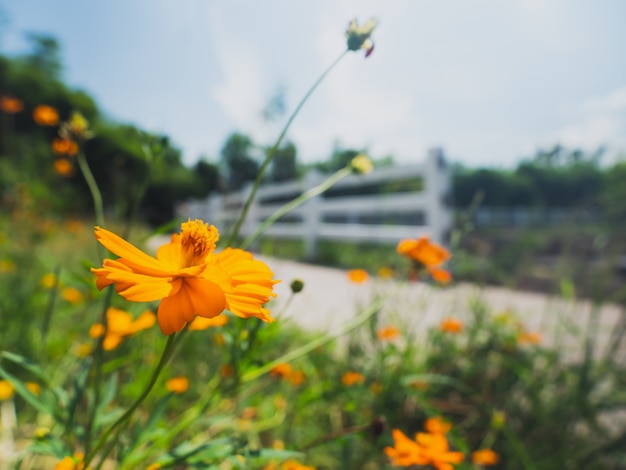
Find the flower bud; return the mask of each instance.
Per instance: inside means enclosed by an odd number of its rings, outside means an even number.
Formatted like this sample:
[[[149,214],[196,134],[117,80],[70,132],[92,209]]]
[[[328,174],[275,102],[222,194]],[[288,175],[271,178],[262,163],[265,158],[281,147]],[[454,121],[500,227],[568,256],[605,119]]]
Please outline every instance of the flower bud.
[[[298,293],[302,291],[304,287],[304,282],[300,279],[295,279],[291,282],[290,287],[293,294]]]
[[[360,153],[352,159],[350,163],[351,168],[354,174],[365,174],[370,173],[373,169],[373,165],[371,161],[367,155],[363,153]]]

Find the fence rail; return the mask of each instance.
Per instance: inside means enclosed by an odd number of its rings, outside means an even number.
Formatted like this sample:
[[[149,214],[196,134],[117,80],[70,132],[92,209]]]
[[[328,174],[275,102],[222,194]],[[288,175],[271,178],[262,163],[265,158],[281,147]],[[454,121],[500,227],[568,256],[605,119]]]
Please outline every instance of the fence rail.
[[[452,227],[452,210],[450,205],[451,176],[441,149],[430,149],[424,163],[378,169],[366,175],[350,175],[324,193],[309,200],[270,226],[263,235],[267,237],[299,239],[305,242],[306,256],[311,259],[315,258],[317,240],[328,240],[385,243],[396,243],[402,239],[428,236],[436,242],[445,243]],[[303,179],[299,181],[260,186],[247,218],[241,228],[241,236],[251,235],[263,221],[286,203],[323,181],[325,176],[311,172]],[[226,231],[234,224],[251,190],[249,186],[238,192],[222,195],[213,194],[207,200],[189,201],[177,207],[177,214],[182,217],[199,218],[206,220]]]

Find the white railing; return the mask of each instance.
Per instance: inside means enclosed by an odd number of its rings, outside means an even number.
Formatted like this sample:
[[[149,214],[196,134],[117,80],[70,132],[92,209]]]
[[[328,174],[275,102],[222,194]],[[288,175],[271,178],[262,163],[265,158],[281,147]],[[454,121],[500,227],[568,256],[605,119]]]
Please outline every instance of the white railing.
[[[451,194],[451,183],[450,172],[440,149],[431,149],[424,163],[378,169],[366,175],[350,175],[342,180],[325,193],[309,200],[269,227],[263,237],[300,239],[304,241],[307,258],[314,259],[317,241],[322,239],[329,240],[394,244],[402,239],[428,236],[434,241],[445,244],[452,226]],[[258,225],[281,206],[323,181],[327,177],[311,171],[303,180],[260,186],[247,218],[241,228],[241,235],[246,236],[254,232]],[[210,222],[226,233],[236,220],[251,190],[249,186],[239,192],[223,195],[213,194],[206,200],[186,202],[177,207],[177,215],[186,218],[199,218]]]

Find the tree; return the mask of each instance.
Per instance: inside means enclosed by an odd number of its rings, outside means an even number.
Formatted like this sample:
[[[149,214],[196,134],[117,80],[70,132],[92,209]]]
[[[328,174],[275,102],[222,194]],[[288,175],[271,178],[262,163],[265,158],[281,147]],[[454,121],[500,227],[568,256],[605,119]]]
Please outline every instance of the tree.
[[[198,198],[203,198],[219,188],[220,180],[219,169],[217,165],[210,163],[204,159],[200,159],[195,165],[193,170],[198,181],[198,188],[195,195]]]
[[[27,38],[30,43],[32,48],[31,52],[26,58],[27,63],[36,68],[50,79],[57,80],[61,80],[62,68],[62,63],[59,43],[57,39],[49,35],[34,33],[28,33]]]
[[[221,161],[224,166],[227,186],[229,190],[239,190],[248,182],[254,181],[258,173],[259,168],[259,164],[252,156],[254,145],[252,141],[248,136],[235,132],[229,136],[221,151]]]
[[[277,182],[294,181],[297,177],[297,149],[293,143],[290,142],[278,149],[277,149],[273,157],[270,177],[270,181]]]

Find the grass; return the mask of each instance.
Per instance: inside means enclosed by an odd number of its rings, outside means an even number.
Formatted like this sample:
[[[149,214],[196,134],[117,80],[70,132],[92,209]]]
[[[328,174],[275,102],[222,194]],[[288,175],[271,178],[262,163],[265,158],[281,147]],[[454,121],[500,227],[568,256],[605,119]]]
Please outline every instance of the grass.
[[[492,313],[486,305],[476,301],[457,314],[463,329],[456,333],[433,326],[413,337],[408,326],[376,311],[337,343],[283,322],[267,323],[231,318],[226,326],[186,333],[150,396],[120,435],[119,442],[106,464],[111,468],[130,469],[159,463],[165,468],[265,468],[292,458],[319,469],[361,469],[392,468],[383,449],[394,444],[390,431],[398,428],[410,436],[423,429],[427,418],[440,415],[453,424],[447,440],[467,457],[457,468],[475,468],[468,458],[472,451],[487,446],[500,454],[500,469],[619,468],[626,458],[626,423],[616,417],[626,409],[624,358],[619,347],[603,358],[583,353],[581,362],[569,362],[560,349],[520,341],[525,329],[521,315]],[[0,259],[14,261],[16,268],[2,273],[0,304],[5,326],[0,334],[2,370],[17,384],[33,380],[42,386],[41,396],[33,397],[19,393],[10,400],[19,418],[12,436],[29,444],[13,456],[13,469],[52,468],[53,463],[80,450],[94,398],[92,356],[80,352],[94,341],[88,334],[90,326],[97,321],[103,297],[95,288],[88,267],[99,259],[88,224],[26,225],[14,218],[1,220],[5,233]],[[100,433],[142,392],[166,340],[156,327],[125,338],[118,348],[105,352],[99,391],[101,403],[92,432]],[[403,262],[386,248],[352,247],[340,250],[346,268],[357,259],[370,270],[392,266],[400,274]],[[63,267],[51,315],[47,317],[54,290],[42,288],[39,278],[57,265]],[[289,353],[289,374],[264,373],[253,379],[257,370]],[[167,380],[177,376],[189,377],[190,387],[183,395],[166,391]],[[61,290],[66,287],[78,288],[84,297],[75,305],[62,299]],[[135,317],[149,305],[129,304],[114,295],[114,305],[129,310]],[[398,329],[398,337],[388,340],[378,338],[379,329],[390,324]],[[359,373],[362,378],[350,386],[343,382],[345,373]],[[284,254],[295,248],[281,243],[275,248]],[[594,351],[594,335],[588,336],[586,349]],[[322,256],[338,247],[320,246]],[[311,343],[308,352],[291,354]],[[616,345],[622,341],[623,333],[615,336]],[[142,230],[133,239],[142,240]]]

